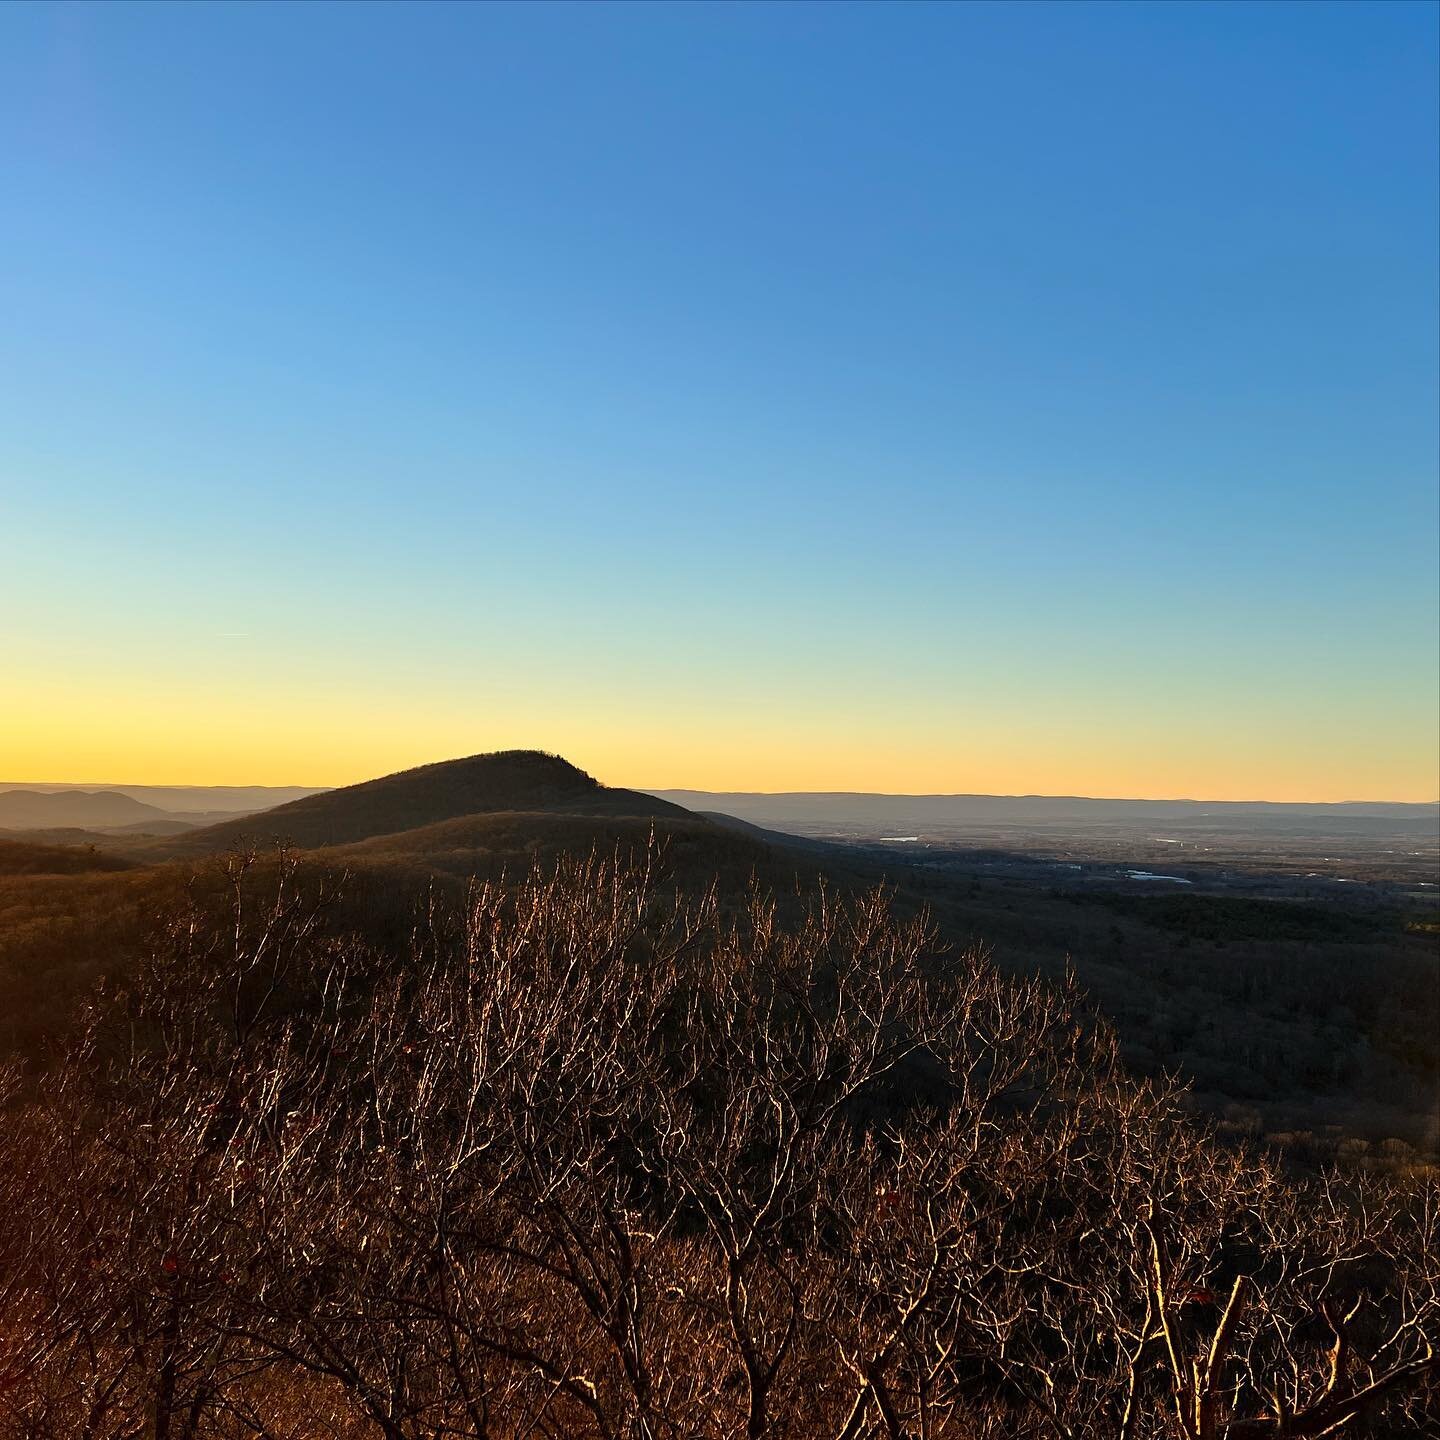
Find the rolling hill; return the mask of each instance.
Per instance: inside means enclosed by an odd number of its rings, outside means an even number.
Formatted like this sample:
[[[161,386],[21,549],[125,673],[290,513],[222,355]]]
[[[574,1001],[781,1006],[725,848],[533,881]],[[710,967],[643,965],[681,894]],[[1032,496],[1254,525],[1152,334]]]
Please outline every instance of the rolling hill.
[[[263,813],[216,824],[155,843],[150,850],[157,856],[191,856],[280,841],[304,848],[341,846],[474,815],[517,812],[596,817],[654,817],[693,818],[683,807],[640,792],[607,787],[564,759],[537,751],[514,751],[480,755],[429,765],[296,800]]]
[[[73,828],[97,829],[113,826],[137,826],[169,819],[167,812],[116,791],[90,791],[76,790],[48,793],[32,790],[17,789],[0,792],[0,828],[22,830]]]

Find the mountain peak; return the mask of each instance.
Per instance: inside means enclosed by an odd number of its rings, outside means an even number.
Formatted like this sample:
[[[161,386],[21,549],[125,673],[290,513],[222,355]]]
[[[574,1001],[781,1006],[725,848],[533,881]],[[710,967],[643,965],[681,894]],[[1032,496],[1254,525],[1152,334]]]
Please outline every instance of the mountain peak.
[[[514,749],[477,754],[445,761],[433,762],[362,784],[369,785],[386,783],[434,773],[443,773],[455,780],[468,773],[494,780],[527,778],[538,783],[547,780],[593,789],[600,788],[599,783],[589,774],[557,754],[536,749]]]
[[[190,832],[166,846],[171,853],[219,850],[255,841],[284,840],[305,847],[345,844],[471,815],[502,812],[536,812],[646,816],[687,814],[682,808],[651,796],[607,787],[560,756],[537,750],[508,750],[433,763],[297,800],[268,811]]]

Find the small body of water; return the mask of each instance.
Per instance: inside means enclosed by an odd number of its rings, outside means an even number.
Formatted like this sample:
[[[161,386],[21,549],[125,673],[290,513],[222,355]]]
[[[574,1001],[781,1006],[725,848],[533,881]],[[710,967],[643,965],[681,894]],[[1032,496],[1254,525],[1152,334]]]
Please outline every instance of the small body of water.
[[[1191,880],[1181,877],[1154,873],[1141,870],[1129,870],[1125,872],[1131,879],[1143,881],[1171,883],[1185,885],[1194,884]]]

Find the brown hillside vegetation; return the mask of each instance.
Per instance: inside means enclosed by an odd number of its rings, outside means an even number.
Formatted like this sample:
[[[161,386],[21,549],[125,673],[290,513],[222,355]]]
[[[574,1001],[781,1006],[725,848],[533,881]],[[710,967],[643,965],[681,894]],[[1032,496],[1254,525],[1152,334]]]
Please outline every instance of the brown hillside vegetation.
[[[166,912],[184,896],[212,902],[226,894],[230,861],[246,852],[247,835],[303,837],[320,852],[305,871],[315,884],[353,870],[362,882],[346,888],[344,904],[350,924],[374,938],[403,936],[433,881],[460,894],[469,879],[523,871],[533,859],[641,849],[657,839],[664,845],[672,881],[699,889],[719,880],[739,892],[752,877],[786,890],[795,884],[797,867],[789,858],[648,796],[601,786],[577,767],[538,752],[509,752],[434,765],[304,799],[268,812],[157,842],[95,837],[110,847],[125,845],[123,857],[79,843],[69,847],[0,842],[0,1050],[38,1060],[47,1045],[65,1031],[79,1001],[98,979],[125,975],[162,926]],[[247,863],[256,875],[273,872],[281,853],[269,838]]]
[[[655,882],[655,856],[637,862],[562,859],[500,884],[433,892],[420,924],[390,941],[356,932],[342,891],[290,861],[228,867],[225,891],[176,908],[126,983],[99,997],[60,1064],[8,1112],[0,1165],[0,1430],[20,1438],[314,1436],[768,1440],[1237,1440],[1418,1434],[1440,1423],[1440,1193],[1434,1173],[1289,1177],[1252,1149],[1222,1145],[1184,1114],[1175,1087],[1129,1079],[1109,1035],[1067,987],[1004,975],[977,950],[949,951],[922,919],[897,916],[882,895],[826,895],[782,915],[764,895],[686,898]]]
[[[159,831],[147,830],[139,838],[121,831],[93,831],[72,827],[49,828],[0,829],[0,842],[77,849],[89,849],[112,856],[127,855],[137,847],[143,849]],[[142,854],[141,859],[155,859],[153,855],[147,857]]]
[[[499,812],[447,821],[328,850],[326,861],[360,870],[405,866],[416,872],[468,880],[524,871],[535,860],[552,861],[562,856],[641,852],[656,843],[663,853],[665,875],[675,882],[696,889],[718,882],[724,890],[742,889],[752,877],[787,887],[796,879],[798,856],[723,829],[697,817],[643,817],[511,812]]]
[[[1195,897],[1076,903],[1038,890],[897,872],[885,898],[872,891],[883,871],[849,853],[646,804],[550,757],[522,752],[439,765],[302,801],[316,849],[205,853],[136,865],[80,847],[0,846],[0,1047],[26,1058],[0,1149],[0,1437],[132,1436],[636,1437],[1138,1437],[1392,1436],[1436,1423],[1436,1172],[1408,1152],[1349,1140],[1345,1170],[1281,1170],[1229,1119],[1222,1145],[1166,1071],[1204,1078],[1213,1111],[1307,1103],[1341,1116],[1336,1097],[1420,1097],[1434,1072],[1433,955],[1402,927]],[[1067,978],[1072,960],[1119,1039]]]
[[[78,1008],[99,981],[132,974],[167,913],[183,901],[194,879],[191,868],[178,865],[123,869],[102,866],[66,872],[57,858],[53,872],[12,871],[0,876],[0,1053],[41,1064],[49,1050],[71,1028]],[[64,849],[60,855],[85,856],[85,851]]]
[[[128,860],[99,850],[93,846],[56,845],[19,840],[0,839],[0,877],[31,875],[62,875],[123,870],[131,867]]]
[[[643,850],[653,836],[665,851],[664,882],[697,894],[714,885],[724,903],[735,904],[752,880],[793,900],[823,879],[842,894],[889,883],[898,912],[911,917],[927,907],[950,943],[993,946],[997,963],[1018,976],[1078,974],[1091,1000],[1117,1028],[1126,1061],[1136,1072],[1158,1078],[1175,1071],[1194,1085],[1193,1099],[1237,1132],[1281,1137],[1292,1157],[1310,1162],[1340,1153],[1388,1163],[1440,1154],[1435,1096],[1440,1064],[1440,970],[1431,940],[1406,928],[1403,913],[1338,914],[1332,909],[1201,897],[1067,897],[1002,879],[949,881],[933,872],[863,860],[855,851],[680,812],[647,815],[648,797],[601,787],[573,766],[534,751],[436,765],[306,800],[307,827],[322,843],[305,867],[312,876],[355,875],[343,902],[354,929],[386,944],[404,938],[432,887],[459,896],[471,877],[515,876],[534,860]],[[12,851],[11,874],[0,873],[0,1046],[37,1061],[64,1028],[96,978],[124,974],[160,928],[166,908],[188,892],[223,896],[230,826],[200,833],[198,854],[164,860],[167,843],[95,837],[145,867],[101,874],[121,862],[85,848]],[[281,830],[273,820],[248,816],[234,828]],[[403,816],[419,819],[411,829],[370,834]],[[256,871],[274,866],[276,851],[266,842]],[[459,805],[479,811],[451,817]]]

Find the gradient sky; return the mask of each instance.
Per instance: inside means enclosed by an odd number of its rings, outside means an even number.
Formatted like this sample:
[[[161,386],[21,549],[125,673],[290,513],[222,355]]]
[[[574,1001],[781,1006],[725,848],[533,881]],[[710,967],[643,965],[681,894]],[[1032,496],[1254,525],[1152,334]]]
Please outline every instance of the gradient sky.
[[[433,759],[516,745],[554,748],[611,783],[712,788],[1024,792],[1288,799],[1435,799],[1437,792],[1437,325],[1437,13],[1433,4],[993,6],[3,6],[0,20],[0,774],[18,779],[338,784]]]

